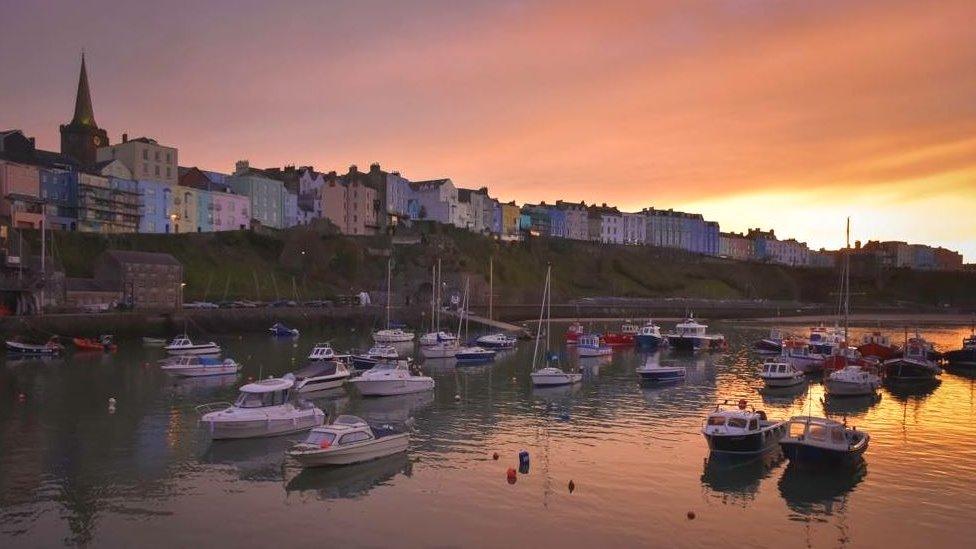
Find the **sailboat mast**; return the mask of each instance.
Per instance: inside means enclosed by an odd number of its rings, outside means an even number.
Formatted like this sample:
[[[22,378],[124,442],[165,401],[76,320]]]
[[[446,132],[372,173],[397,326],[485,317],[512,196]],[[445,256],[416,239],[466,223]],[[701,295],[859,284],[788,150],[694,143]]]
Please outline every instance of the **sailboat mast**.
[[[489,294],[488,317],[489,320],[493,320],[493,259],[493,255],[489,261]]]
[[[442,303],[442,291],[443,283],[442,278],[441,259],[438,257],[437,268],[437,288],[436,323],[435,333],[440,331],[440,326]]]
[[[432,271],[431,304],[431,315],[430,319],[431,323],[431,331],[435,333],[435,317],[436,311],[435,307],[436,297],[436,267],[432,264]]]
[[[387,288],[387,296],[386,317],[387,315],[386,328],[388,329],[390,328],[391,318],[390,311],[391,313],[391,295],[392,289],[391,284],[391,280],[392,257],[388,259]]]
[[[845,345],[849,345],[848,342],[850,302],[850,255],[851,251],[850,244],[850,219],[848,216],[846,227],[846,243],[844,273],[844,279],[843,298],[844,296]]]
[[[547,268],[547,280],[546,284],[547,288],[547,298],[545,303],[546,309],[546,334],[547,338],[546,349],[547,354],[550,351],[551,319],[551,264]]]
[[[547,271],[542,299],[542,304],[540,308],[540,313],[534,345],[532,368],[533,372],[535,370],[539,344],[544,316],[546,309],[545,303],[548,294],[549,276],[549,267]]]

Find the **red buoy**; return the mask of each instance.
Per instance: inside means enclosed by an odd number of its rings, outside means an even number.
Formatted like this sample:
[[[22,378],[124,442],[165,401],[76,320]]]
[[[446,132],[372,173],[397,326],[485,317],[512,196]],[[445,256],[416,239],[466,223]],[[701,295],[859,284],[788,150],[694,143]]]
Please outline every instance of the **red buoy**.
[[[746,399],[740,399],[738,402],[738,408],[742,410],[745,410],[747,403]]]
[[[515,468],[510,467],[507,471],[507,480],[509,484],[513,484],[516,482],[517,478],[517,472]]]
[[[693,511],[688,511],[687,516],[688,519],[691,520],[695,519],[696,515]]]
[[[498,452],[494,452],[492,458],[493,456],[493,460],[497,460],[499,459],[499,455]]]
[[[27,397],[25,393],[19,393],[18,398],[18,400],[22,402],[26,401],[26,399]]]
[[[570,480],[568,484],[568,489],[569,493],[573,493],[575,489],[575,484],[573,480]]]

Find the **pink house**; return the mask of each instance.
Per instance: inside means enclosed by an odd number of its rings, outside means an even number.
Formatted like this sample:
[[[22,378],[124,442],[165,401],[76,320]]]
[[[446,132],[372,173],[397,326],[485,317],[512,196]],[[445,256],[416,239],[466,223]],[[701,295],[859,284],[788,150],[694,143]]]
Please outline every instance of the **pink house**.
[[[213,231],[225,231],[246,229],[250,227],[250,201],[249,197],[228,192],[213,191],[212,195],[213,213]]]
[[[377,197],[375,190],[357,181],[349,183],[343,178],[331,177],[320,189],[320,198],[323,215],[338,227],[343,234],[356,235],[375,234],[377,229],[377,214],[375,204]]]
[[[39,196],[40,181],[38,167],[0,160],[0,217],[14,228],[40,228],[43,217],[43,204]]]

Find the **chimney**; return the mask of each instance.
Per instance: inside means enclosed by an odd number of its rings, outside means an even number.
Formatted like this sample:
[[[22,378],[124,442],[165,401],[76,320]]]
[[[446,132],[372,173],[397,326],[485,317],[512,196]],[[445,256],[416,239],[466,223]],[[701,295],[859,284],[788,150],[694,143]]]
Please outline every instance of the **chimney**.
[[[245,159],[246,160],[240,160],[236,162],[235,167],[235,174],[239,174],[244,172],[249,169],[249,161]]]
[[[128,139],[128,137],[127,133],[123,133],[122,136],[122,143],[127,143]]]
[[[380,170],[380,164],[376,162],[375,162],[370,165],[370,172],[379,172]]]
[[[349,168],[349,174],[358,173],[358,169],[356,165],[351,165]]]

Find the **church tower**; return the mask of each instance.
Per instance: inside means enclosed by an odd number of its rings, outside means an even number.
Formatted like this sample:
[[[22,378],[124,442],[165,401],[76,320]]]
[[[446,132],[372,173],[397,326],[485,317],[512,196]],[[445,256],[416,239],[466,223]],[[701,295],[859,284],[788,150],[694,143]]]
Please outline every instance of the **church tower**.
[[[84,53],[83,52],[73,120],[67,124],[60,126],[61,140],[61,153],[76,159],[82,166],[89,166],[96,162],[96,148],[107,146],[108,142],[107,131],[98,128],[93,115],[93,110],[87,75]]]

